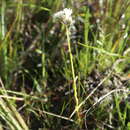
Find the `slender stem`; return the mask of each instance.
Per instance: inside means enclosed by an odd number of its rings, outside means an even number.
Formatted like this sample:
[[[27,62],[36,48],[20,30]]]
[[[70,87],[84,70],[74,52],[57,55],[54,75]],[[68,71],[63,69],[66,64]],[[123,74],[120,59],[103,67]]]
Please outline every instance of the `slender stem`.
[[[3,0],[2,1],[1,14],[1,28],[2,40],[4,39],[5,35],[5,12],[6,2]]]
[[[79,103],[77,93],[77,89],[76,82],[75,73],[74,69],[73,58],[71,50],[70,37],[70,33],[69,28],[66,24],[66,29],[67,39],[69,52],[71,65],[72,72],[73,80],[73,84],[74,96],[76,104],[75,109],[77,113],[78,119],[80,118],[79,114],[79,110],[78,107]]]

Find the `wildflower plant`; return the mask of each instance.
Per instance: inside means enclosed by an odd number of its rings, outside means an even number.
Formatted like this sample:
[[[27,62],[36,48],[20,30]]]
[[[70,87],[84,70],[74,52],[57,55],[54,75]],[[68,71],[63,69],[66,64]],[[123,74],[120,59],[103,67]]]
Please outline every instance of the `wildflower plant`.
[[[72,15],[72,9],[68,8],[70,9],[66,8],[65,9],[54,14],[54,19],[56,19],[62,22],[63,24],[68,25],[69,25],[73,24]]]
[[[79,102],[77,92],[76,79],[77,79],[75,75],[75,73],[73,61],[73,56],[71,50],[70,35],[70,28],[72,24],[73,26],[74,21],[73,23],[72,14],[72,9],[64,8],[66,9],[62,9],[64,10],[58,12],[54,14],[54,19],[57,19],[58,20],[65,25],[66,29],[67,40],[69,52],[70,58],[71,68],[73,80],[73,84],[74,96],[76,105],[75,106],[75,111],[77,112],[78,122],[79,124],[80,120],[79,107],[78,108]]]

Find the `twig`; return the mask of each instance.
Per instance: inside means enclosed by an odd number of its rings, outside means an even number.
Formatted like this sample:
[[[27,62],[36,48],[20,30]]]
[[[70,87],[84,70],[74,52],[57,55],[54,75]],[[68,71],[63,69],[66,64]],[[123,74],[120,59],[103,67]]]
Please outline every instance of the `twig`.
[[[129,92],[129,91],[122,89],[117,89],[110,91],[110,92],[103,96],[99,98],[99,100],[92,105],[89,109],[82,112],[83,113],[85,113],[85,125],[87,128],[87,125],[86,118],[88,114],[94,107],[95,106],[108,96],[115,92],[121,91],[128,92]],[[111,127],[110,124],[109,127]],[[107,125],[108,127],[108,124]]]
[[[86,97],[84,101],[83,101],[79,104],[78,109],[84,104],[85,104],[85,103],[94,92],[107,80],[110,76],[112,72],[112,70],[108,75],[108,76],[103,79],[97,86],[98,87],[94,87],[96,88]],[[70,116],[71,119],[74,114],[75,114],[76,110],[77,109],[75,109]]]
[[[115,89],[111,91],[103,96],[99,98],[99,100],[92,105],[89,109],[82,112],[83,113],[89,114],[88,113],[93,107],[94,109],[94,105],[95,106],[108,96],[115,92],[121,91],[128,92],[130,92],[128,90],[120,89]]]
[[[46,114],[59,118],[70,121],[71,122],[75,122],[75,121],[67,117],[62,116],[49,112],[43,110],[39,110],[35,109],[37,111],[39,111]]]

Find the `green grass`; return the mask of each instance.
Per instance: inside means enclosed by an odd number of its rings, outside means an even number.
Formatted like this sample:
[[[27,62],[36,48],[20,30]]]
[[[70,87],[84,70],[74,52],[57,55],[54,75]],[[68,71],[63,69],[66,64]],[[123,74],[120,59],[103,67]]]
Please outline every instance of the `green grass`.
[[[125,130],[130,130],[130,103],[129,99],[130,75],[130,0],[107,0],[101,3],[101,0],[95,2],[79,0],[75,0],[71,1],[67,0],[62,1],[60,0],[32,0],[28,1],[20,0],[1,0],[0,3],[0,81],[0,129],[18,130],[27,129],[37,130],[41,128],[46,130],[65,129],[79,130],[80,129],[97,130],[101,129],[108,130],[112,129]],[[53,14],[65,8],[71,8],[73,11],[72,17],[75,22],[73,26],[71,26],[71,31],[66,34],[66,26],[59,21],[54,21]]]

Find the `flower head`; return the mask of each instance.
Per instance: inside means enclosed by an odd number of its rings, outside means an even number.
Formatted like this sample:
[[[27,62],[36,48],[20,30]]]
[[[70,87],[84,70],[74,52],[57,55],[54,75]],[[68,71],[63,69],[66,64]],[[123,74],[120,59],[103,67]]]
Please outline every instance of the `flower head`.
[[[70,9],[66,8],[65,9],[54,14],[54,18],[57,19],[61,20],[61,22],[67,25],[71,25],[73,22],[71,14],[72,14],[72,9],[68,8]]]

